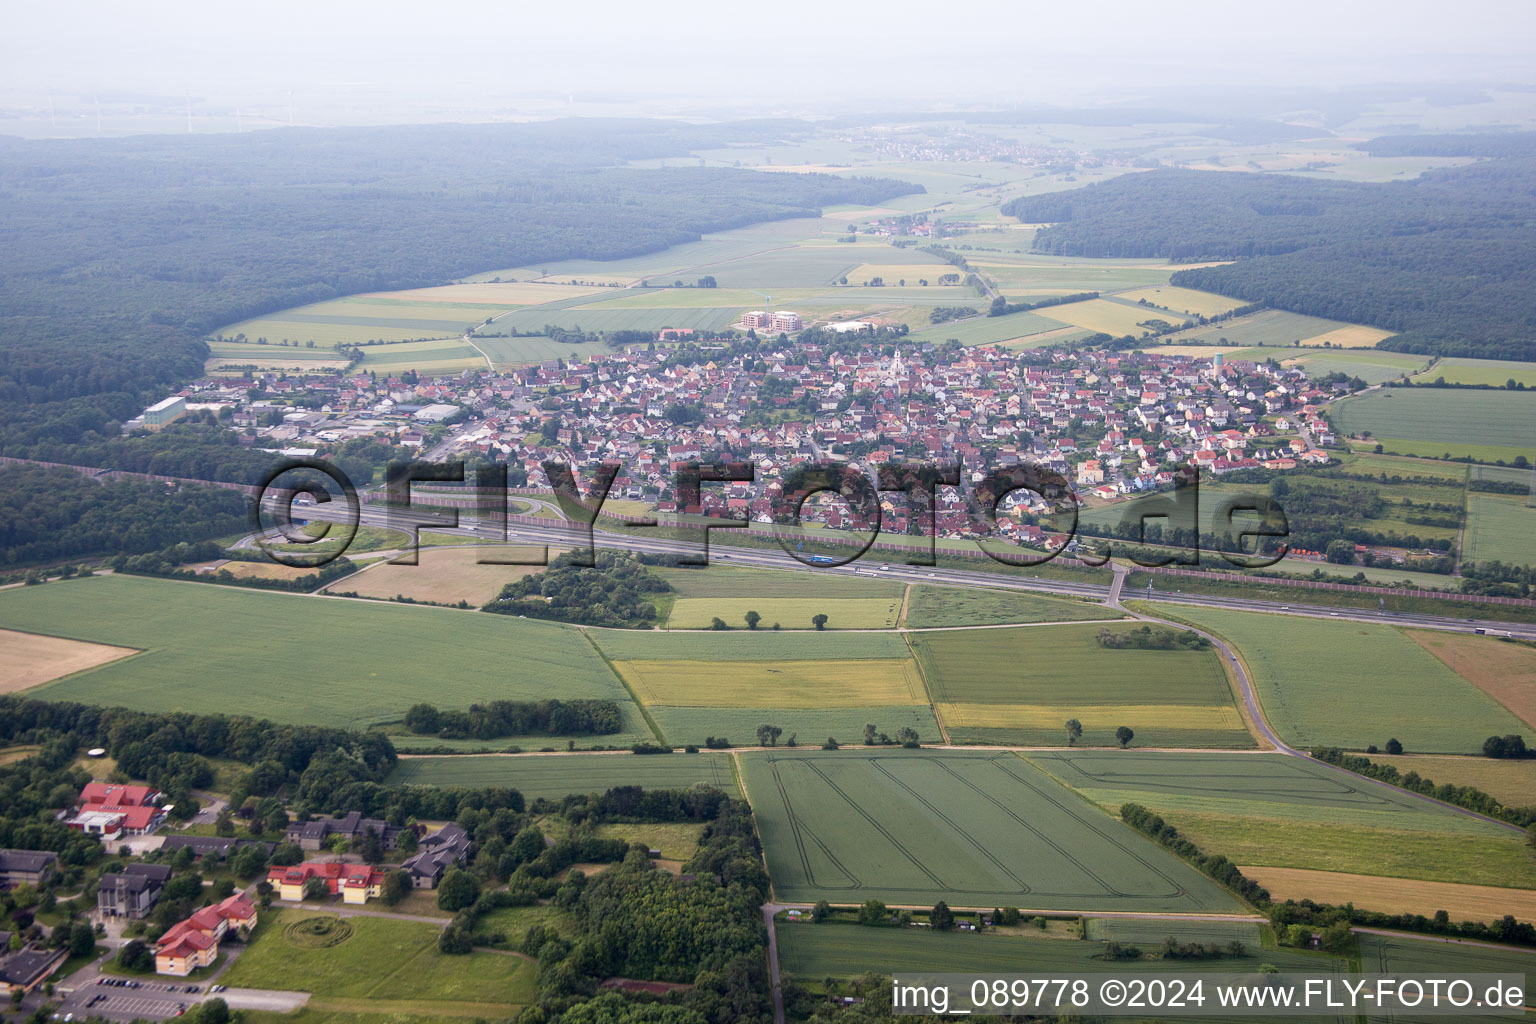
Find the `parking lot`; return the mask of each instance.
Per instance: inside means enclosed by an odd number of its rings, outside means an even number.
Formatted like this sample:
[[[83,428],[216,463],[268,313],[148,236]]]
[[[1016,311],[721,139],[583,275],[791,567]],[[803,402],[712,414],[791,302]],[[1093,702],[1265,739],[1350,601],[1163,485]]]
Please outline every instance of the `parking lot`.
[[[209,994],[209,986],[158,980],[123,979],[102,977],[97,984],[85,986],[70,994],[54,1015],[61,1021],[72,1015],[79,1020],[92,1015],[117,1020],[131,1020],[137,1018],[160,1020],[171,1018],[190,1008]],[[187,991],[195,986],[196,992]]]

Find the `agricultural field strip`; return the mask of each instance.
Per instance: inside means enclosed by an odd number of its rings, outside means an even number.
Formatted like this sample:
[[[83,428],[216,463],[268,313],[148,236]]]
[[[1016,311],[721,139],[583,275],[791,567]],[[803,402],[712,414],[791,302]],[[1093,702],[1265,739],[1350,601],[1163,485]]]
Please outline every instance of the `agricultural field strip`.
[[[814,757],[752,756],[746,759],[748,788],[759,787],[756,801],[772,865],[776,854],[794,858],[801,880],[775,873],[775,887],[789,899],[794,891],[868,893],[920,903],[935,893],[986,898],[980,905],[991,906],[996,899],[1030,895],[1038,902],[1138,900],[1192,902],[1203,910],[1212,899],[1225,906],[1229,898],[1200,876],[1189,873],[1188,888],[1169,875],[1187,871],[1177,860],[1162,863],[1162,852],[1074,797],[1045,791],[1057,786],[1048,776],[1006,755],[979,756],[947,752],[902,758],[867,758],[871,761],[891,761],[895,767],[861,765],[848,759],[814,764]],[[864,880],[843,861],[854,850],[838,846],[841,834],[823,836],[819,832],[849,819],[826,809],[826,800],[815,799],[796,808],[795,794],[803,796],[807,786],[829,793],[872,829],[856,853],[871,870],[886,873],[888,880]],[[1087,848],[1105,851],[1147,882],[1140,892],[1127,892],[1068,852]],[[1034,805],[1060,820],[1036,825],[999,796],[994,778],[981,785],[968,774],[998,771]],[[1016,852],[1028,864],[1055,874],[1043,889],[1025,880],[992,850]],[[946,885],[931,865],[946,865],[970,878],[996,881],[990,890]],[[880,820],[897,814],[904,823],[903,835],[934,848],[919,857]],[[988,843],[972,834],[981,821],[1011,834]],[[776,800],[761,795],[762,777],[750,768],[767,768]],[[1054,836],[1062,830],[1085,830],[1092,835]],[[860,804],[863,796],[875,802],[878,815]],[[802,768],[787,781],[783,765]],[[817,880],[818,861],[832,877]],[[1031,856],[1018,848],[1025,844],[1037,848]],[[925,856],[942,848],[944,856]]]
[[[1514,829],[1502,823],[1461,813],[1457,808],[1305,758],[1278,753],[1097,752],[1085,751],[1022,752],[1018,755],[1111,812],[1126,802],[1139,802],[1163,811],[1234,814],[1258,818],[1368,825],[1398,831],[1433,832],[1507,838]]]

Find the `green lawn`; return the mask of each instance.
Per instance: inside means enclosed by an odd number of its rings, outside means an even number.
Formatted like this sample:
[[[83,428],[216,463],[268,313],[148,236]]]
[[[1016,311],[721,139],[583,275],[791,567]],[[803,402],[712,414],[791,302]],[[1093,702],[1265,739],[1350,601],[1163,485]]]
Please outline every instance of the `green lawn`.
[[[740,758],[778,898],[856,903],[873,897],[892,904],[927,906],[942,898],[956,906],[985,907],[1006,904],[1035,909],[1227,912],[1239,908],[1235,897],[1139,834],[1111,818],[1017,756],[979,751],[862,751],[745,753]]]
[[[375,1000],[405,1000],[524,1005],[534,1000],[536,966],[521,958],[485,952],[462,956],[445,956],[436,951],[440,927],[429,923],[362,916],[337,919],[322,912],[298,909],[265,912],[250,945],[220,980],[232,986],[307,991],[329,998]],[[293,925],[317,917],[328,917],[350,927],[350,935],[335,945],[300,944],[294,937]]]
[[[403,759],[390,778],[391,784],[473,788],[493,786],[516,788],[530,799],[541,797],[558,798],[573,793],[601,792],[617,786],[638,785],[647,788],[685,788],[699,782],[735,793],[737,789],[729,757],[718,753],[639,755],[627,753],[611,754],[568,754],[537,756],[460,755]]]
[[[339,600],[125,576],[99,576],[0,592],[0,627],[136,648],[145,652],[38,687],[32,695],[149,710],[246,714],[286,722],[358,727],[398,718],[430,688],[433,703],[459,708],[493,698],[534,700],[553,696],[604,698],[619,701],[629,721],[638,722],[638,713],[622,686],[577,630],[556,624],[428,607]]]
[[[1397,737],[1408,753],[1465,753],[1479,750],[1485,737],[1520,732],[1526,727],[1507,710],[1438,660],[1395,626],[1265,614],[1192,606],[1171,606],[1151,605],[1212,630],[1234,645],[1252,672],[1266,718],[1287,742],[1304,748],[1318,745],[1360,749]]]
[[[1056,598],[1032,594],[918,585],[911,588],[905,625],[910,628],[946,627],[1010,623],[1022,623],[1119,618],[1119,614],[1099,603]]]

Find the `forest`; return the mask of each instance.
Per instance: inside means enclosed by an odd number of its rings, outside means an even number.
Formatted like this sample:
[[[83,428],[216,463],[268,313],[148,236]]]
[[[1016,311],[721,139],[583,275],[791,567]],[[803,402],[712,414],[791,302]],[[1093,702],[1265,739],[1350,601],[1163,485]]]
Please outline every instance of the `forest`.
[[[672,589],[663,578],[649,571],[639,558],[620,552],[602,551],[595,555],[595,567],[580,564],[581,554],[571,551],[553,558],[544,572],[529,575],[506,585],[498,596],[483,607],[484,611],[600,626],[652,628],[657,618],[657,606],[648,596],[667,593]]]
[[[139,554],[159,550],[178,543],[237,532],[248,527],[247,500],[243,493],[225,488],[193,484],[171,485],[151,480],[125,479],[98,480],[61,467],[13,464],[0,466],[0,567],[115,553]]]
[[[1398,333],[1380,346],[1400,351],[1495,358],[1536,359],[1530,326],[1536,322],[1536,228],[1529,216],[1536,159],[1511,157],[1427,173],[1413,181],[1378,184],[1329,181],[1275,174],[1244,174],[1166,169],[1124,176],[1068,192],[1014,199],[1002,210],[1027,222],[1051,222],[1035,236],[1037,249],[1061,256],[1162,257],[1184,262],[1235,261],[1179,271],[1170,278],[1175,285],[1211,291],[1294,312],[1372,325]]]
[[[786,217],[811,216],[826,203],[873,203],[921,189],[905,182],[715,168],[632,169],[612,166],[623,161],[684,153],[696,147],[779,138],[793,129],[776,122],[691,127],[662,121],[574,120],[538,124],[282,130],[223,136],[142,136],[111,140],[28,141],[0,138],[0,339],[0,452],[67,461],[59,446],[98,446],[145,405],[200,373],[207,351],[202,335],[225,324],[297,305],[366,291],[438,285],[470,273],[546,260],[629,257],[698,238],[701,233]]]

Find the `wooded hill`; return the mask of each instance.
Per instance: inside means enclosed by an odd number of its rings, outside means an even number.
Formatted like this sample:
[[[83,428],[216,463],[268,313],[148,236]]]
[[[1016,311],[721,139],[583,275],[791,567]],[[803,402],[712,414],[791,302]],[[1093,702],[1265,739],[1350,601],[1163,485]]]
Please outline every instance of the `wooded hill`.
[[[1177,271],[1172,282],[1295,312],[1368,324],[1400,333],[1380,347],[1404,351],[1500,358],[1536,359],[1536,224],[1531,215],[1536,189],[1536,159],[1510,158],[1428,173],[1415,181],[1379,184],[1327,181],[1283,175],[1165,169],[1120,177],[1073,191],[1014,199],[1002,211],[1025,221],[1051,223],[1035,237],[1038,250],[1060,255],[1112,257],[1160,257],[1189,262],[1232,260],[1228,265]]]
[[[134,137],[114,140],[0,141],[0,312],[0,452],[26,456],[48,441],[72,445],[116,432],[118,424],[201,370],[207,351],[199,337],[218,326],[292,306],[365,291],[437,285],[476,272],[548,260],[627,257],[696,239],[701,233],[786,217],[814,215],[823,204],[874,203],[922,188],[904,182],[714,168],[632,169],[613,165],[733,142],[775,140],[794,129],[783,122],[691,127],[657,121],[570,120],[542,124],[274,130],[243,135]]]

